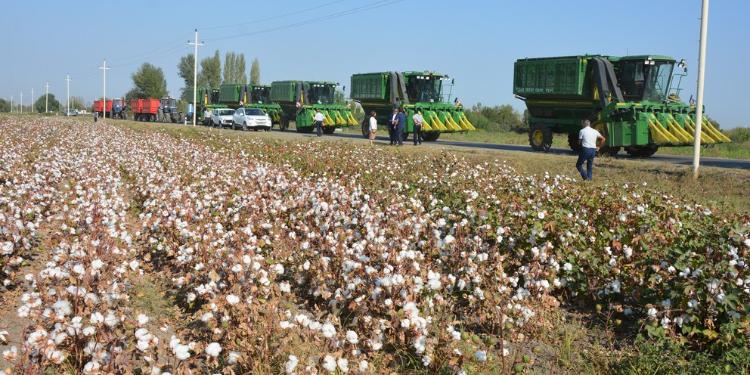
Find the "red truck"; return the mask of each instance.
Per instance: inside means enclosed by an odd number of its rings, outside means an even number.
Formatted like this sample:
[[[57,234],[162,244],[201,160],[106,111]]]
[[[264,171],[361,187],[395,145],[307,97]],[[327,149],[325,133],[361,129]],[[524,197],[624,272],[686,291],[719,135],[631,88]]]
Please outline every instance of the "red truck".
[[[139,121],[148,121],[153,122],[157,120],[157,116],[160,103],[159,99],[147,98],[149,99],[132,99],[130,102],[130,109],[133,115],[134,120]]]
[[[108,118],[116,118],[125,119],[126,110],[125,106],[125,102],[124,98],[116,98],[114,99],[108,99],[106,102],[106,108],[103,109],[102,100],[95,100],[92,107],[92,112],[96,113],[101,118],[105,116]]]

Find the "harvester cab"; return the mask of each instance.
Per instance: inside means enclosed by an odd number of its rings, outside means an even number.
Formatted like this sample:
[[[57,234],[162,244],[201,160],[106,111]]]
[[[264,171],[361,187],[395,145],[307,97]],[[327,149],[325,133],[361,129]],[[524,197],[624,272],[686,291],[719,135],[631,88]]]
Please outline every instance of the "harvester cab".
[[[436,141],[442,132],[462,132],[475,130],[460,106],[450,102],[450,98],[444,95],[444,90],[448,85],[452,89],[453,81],[450,77],[438,73],[426,71],[414,71],[412,72],[391,72],[356,74],[351,77],[351,97],[361,104],[365,113],[376,112],[378,116],[378,122],[386,124],[390,121],[390,113],[393,108],[403,107],[407,115],[407,125],[405,129],[405,135],[414,131],[413,115],[418,111],[422,111],[423,123],[422,129],[424,141]],[[362,134],[366,137],[369,131],[367,121],[362,121]]]
[[[646,55],[619,57],[594,55],[522,59],[516,62],[514,77],[514,95],[525,101],[529,114],[529,142],[533,149],[546,151],[551,147],[553,132],[567,133],[570,147],[575,151],[581,150],[577,135],[583,119],[593,120],[592,126],[604,134],[607,140],[600,152],[612,155],[617,154],[623,147],[630,155],[644,157],[653,155],[660,146],[675,146],[693,144],[695,107],[679,100],[679,84],[687,71],[683,60],[676,66],[683,71],[674,74],[676,60],[668,56]],[[730,142],[731,141],[705,118],[701,139],[704,144]],[[674,77],[680,77],[673,88]]]
[[[265,85],[246,85],[245,88],[244,97],[245,107],[257,108],[262,110],[270,116],[272,123],[280,124],[281,120],[281,109],[280,105],[272,102],[270,96],[271,90],[271,86]]]
[[[296,131],[306,133],[314,131],[314,117],[316,110],[320,110],[325,117],[323,125],[323,133],[332,134],[336,128],[354,126],[357,122],[348,106],[336,101],[337,83],[321,81],[276,81],[271,84],[270,98],[274,103],[278,103],[281,107],[280,130],[287,130],[290,120],[295,119]]]

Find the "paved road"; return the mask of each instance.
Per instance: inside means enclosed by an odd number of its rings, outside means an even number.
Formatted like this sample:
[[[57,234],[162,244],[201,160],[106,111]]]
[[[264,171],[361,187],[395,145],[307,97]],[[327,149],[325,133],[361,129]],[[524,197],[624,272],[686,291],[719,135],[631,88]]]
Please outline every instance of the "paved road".
[[[524,152],[535,152],[527,145],[492,144],[488,143],[439,140],[435,142],[425,142],[424,145],[462,147],[479,149]],[[692,165],[692,156],[686,156],[659,154],[658,153],[649,158],[633,158],[623,152],[615,158],[625,160],[646,160],[669,163],[679,165]],[[714,167],[725,168],[743,169],[750,170],[750,160],[741,160],[718,158],[713,158],[701,157],[701,165]],[[347,138],[351,138],[362,139],[362,135],[346,133],[335,133],[332,135],[326,135]],[[558,154],[570,155],[573,153],[569,149],[553,148],[549,153]],[[388,142],[388,138],[381,136],[376,139],[380,141]],[[404,144],[411,144],[406,142]]]

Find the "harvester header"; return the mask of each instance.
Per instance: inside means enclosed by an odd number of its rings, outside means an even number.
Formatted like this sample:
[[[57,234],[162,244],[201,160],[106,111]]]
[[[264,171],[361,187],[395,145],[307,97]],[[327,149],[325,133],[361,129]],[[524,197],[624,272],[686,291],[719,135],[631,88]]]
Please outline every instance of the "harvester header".
[[[658,55],[642,55],[621,57],[597,55],[520,59],[515,62],[513,93],[526,102],[529,113],[529,141],[534,150],[547,150],[551,147],[553,132],[568,133],[570,147],[574,150],[580,149],[577,136],[582,120],[590,119],[594,127],[607,137],[607,142],[602,152],[615,155],[623,146],[629,154],[636,156],[651,156],[661,146],[674,146],[687,145],[693,143],[695,107],[679,100],[679,84],[687,71],[685,62],[681,60],[675,73],[675,58]],[[705,118],[706,125],[701,137],[703,143],[731,142]]]

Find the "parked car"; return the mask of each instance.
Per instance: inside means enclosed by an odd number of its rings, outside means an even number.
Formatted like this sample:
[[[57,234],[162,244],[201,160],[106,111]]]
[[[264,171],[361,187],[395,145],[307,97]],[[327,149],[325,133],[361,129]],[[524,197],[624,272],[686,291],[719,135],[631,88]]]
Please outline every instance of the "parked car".
[[[227,108],[219,108],[217,109],[212,109],[211,112],[210,122],[211,126],[220,127],[233,127],[233,119],[235,111],[231,109]]]
[[[257,108],[239,108],[234,112],[233,119],[233,129],[238,127],[244,130],[252,129],[256,131],[262,129],[268,131],[272,128],[272,122],[270,116],[262,110]]]
[[[78,110],[72,109],[65,113],[65,116],[78,116],[79,113]]]

